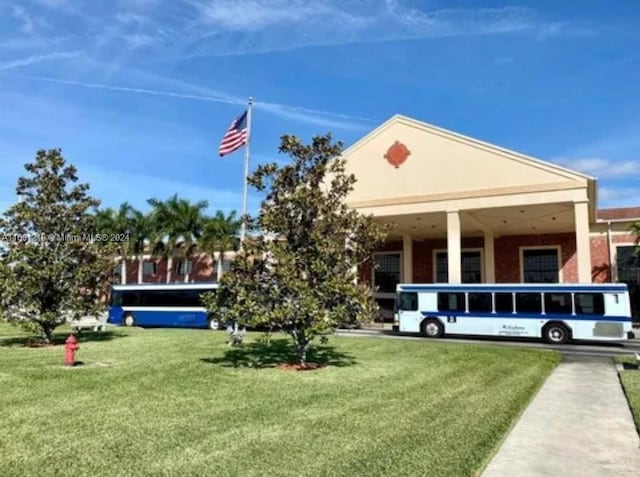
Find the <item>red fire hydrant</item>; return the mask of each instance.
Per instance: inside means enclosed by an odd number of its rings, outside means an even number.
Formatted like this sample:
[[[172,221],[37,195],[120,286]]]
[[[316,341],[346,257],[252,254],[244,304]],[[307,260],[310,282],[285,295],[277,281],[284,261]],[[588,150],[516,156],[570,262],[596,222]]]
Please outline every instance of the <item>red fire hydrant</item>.
[[[77,340],[74,335],[70,335],[66,340],[65,345],[65,365],[69,366],[73,366],[75,363],[75,353],[80,347]]]

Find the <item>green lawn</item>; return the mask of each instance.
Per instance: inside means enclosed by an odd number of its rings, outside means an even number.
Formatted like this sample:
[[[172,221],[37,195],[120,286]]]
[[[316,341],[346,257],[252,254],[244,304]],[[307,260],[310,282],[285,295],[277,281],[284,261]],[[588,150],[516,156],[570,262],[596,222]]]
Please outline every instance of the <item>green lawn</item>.
[[[640,431],[640,370],[636,369],[622,370],[620,374],[621,379],[629,405],[633,414],[637,429]],[[636,366],[638,363],[634,356],[624,356],[615,358],[618,363],[628,363]]]
[[[201,330],[123,330],[86,336],[77,358],[85,364],[75,368],[62,367],[63,348],[25,348],[14,337],[18,330],[0,323],[0,476],[53,475],[94,476],[160,475],[227,476],[470,476],[476,474],[496,451],[507,431],[560,358],[555,353],[511,348],[365,338],[331,338],[327,351],[315,357],[331,364],[322,370],[295,372],[273,368],[288,351],[288,342],[276,335],[269,350],[257,346],[258,334],[251,334],[242,350],[227,348],[224,333]]]

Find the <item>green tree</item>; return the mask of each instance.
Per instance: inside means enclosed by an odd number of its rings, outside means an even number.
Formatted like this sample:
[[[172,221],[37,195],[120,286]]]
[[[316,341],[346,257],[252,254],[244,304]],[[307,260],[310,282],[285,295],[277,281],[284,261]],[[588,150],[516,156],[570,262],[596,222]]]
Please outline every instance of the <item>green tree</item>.
[[[150,214],[146,214],[138,210],[134,209],[131,212],[130,226],[131,228],[131,239],[133,251],[137,258],[137,283],[143,283],[143,272],[144,254],[147,250],[147,242],[151,240],[154,231],[153,224]]]
[[[167,260],[167,274],[166,279],[167,283],[171,282],[173,263],[174,258],[189,259],[197,247],[197,240],[201,234],[204,218],[204,211],[208,206],[208,202],[203,200],[193,204],[189,200],[180,198],[176,194],[164,201],[154,198],[147,200],[153,208],[151,214],[154,231],[154,242],[160,244],[157,248]],[[189,282],[189,270],[185,274],[184,281]]]
[[[77,168],[67,164],[59,149],[38,151],[34,162],[24,165],[28,175],[19,178],[16,191],[21,200],[6,211],[0,221],[0,229],[4,241],[5,257],[0,263],[0,308],[3,319],[22,325],[26,329],[43,334],[46,342],[50,343],[53,331],[71,315],[94,314],[101,310],[98,301],[101,286],[111,278],[112,265],[109,256],[113,251],[100,246],[89,238],[95,231],[95,210],[100,202],[88,195],[89,184],[78,183]]]
[[[122,284],[126,284],[127,278],[127,262],[129,257],[133,250],[133,242],[130,238],[131,232],[133,207],[125,201],[117,210],[110,207],[99,210],[96,215],[96,233],[110,237],[114,235],[124,237],[128,236],[130,240],[112,240],[110,239],[97,242],[112,249],[115,248],[115,253],[113,259],[120,261],[120,279]],[[117,245],[114,248],[113,244]]]
[[[329,333],[342,323],[371,320],[376,310],[370,287],[357,283],[356,267],[368,259],[375,248],[384,240],[385,232],[369,217],[347,207],[344,201],[356,180],[354,176],[345,174],[345,161],[341,157],[342,143],[332,143],[331,135],[314,137],[310,145],[304,145],[296,136],[282,136],[280,152],[291,156],[290,165],[280,166],[274,163],[260,166],[249,179],[251,186],[267,194],[257,218],[247,217],[249,229],[260,233],[248,239],[232,264],[230,271],[223,275],[217,294],[205,297],[209,310],[226,309],[226,318],[247,326],[263,326],[284,331],[292,337],[300,366],[305,364],[308,349],[315,337]]]
[[[238,236],[241,224],[241,222],[236,216],[236,212],[233,211],[227,215],[222,211],[218,210],[213,217],[209,217],[205,220],[201,235],[199,239],[199,250],[210,254],[212,258],[217,256],[217,280],[221,279],[223,272],[223,260],[226,252],[233,251],[237,251],[239,247],[239,240]]]

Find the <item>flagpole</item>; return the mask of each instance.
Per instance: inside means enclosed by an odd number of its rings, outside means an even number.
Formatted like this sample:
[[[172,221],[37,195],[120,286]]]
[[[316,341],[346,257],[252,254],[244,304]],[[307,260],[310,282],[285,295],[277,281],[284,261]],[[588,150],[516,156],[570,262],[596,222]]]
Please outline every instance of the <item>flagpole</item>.
[[[252,114],[252,108],[253,98],[249,96],[247,112],[247,140],[245,149],[244,168],[243,186],[242,207],[242,220],[240,234],[240,246],[242,249],[246,234],[246,224],[247,206],[248,184],[250,149],[251,128]]]

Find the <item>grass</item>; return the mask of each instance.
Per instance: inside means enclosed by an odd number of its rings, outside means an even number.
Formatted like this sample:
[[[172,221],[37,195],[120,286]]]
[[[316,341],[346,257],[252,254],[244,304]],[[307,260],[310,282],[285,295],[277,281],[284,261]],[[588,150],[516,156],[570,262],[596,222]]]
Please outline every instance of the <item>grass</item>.
[[[640,434],[640,371],[638,368],[638,362],[634,356],[620,356],[615,358],[615,361],[619,363],[624,364],[626,369],[620,372],[620,378],[632,413],[635,421],[636,427]]]
[[[330,364],[321,370],[296,372],[279,370],[274,365],[293,356],[287,340],[274,336],[270,348],[257,344],[261,335],[250,333],[243,349],[227,347],[225,333],[202,330],[128,330],[84,335],[77,358],[85,364],[72,368],[62,367],[63,347],[27,348],[15,328],[0,323],[0,474],[6,477],[30,475],[119,476],[343,476],[347,475],[406,476],[473,476],[488,462],[506,433],[560,358],[553,352],[449,343],[334,337],[323,351],[309,357]]]

